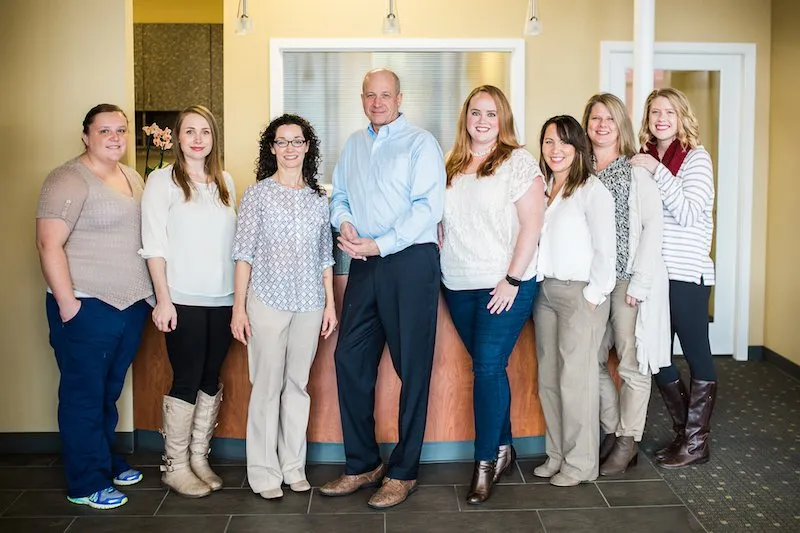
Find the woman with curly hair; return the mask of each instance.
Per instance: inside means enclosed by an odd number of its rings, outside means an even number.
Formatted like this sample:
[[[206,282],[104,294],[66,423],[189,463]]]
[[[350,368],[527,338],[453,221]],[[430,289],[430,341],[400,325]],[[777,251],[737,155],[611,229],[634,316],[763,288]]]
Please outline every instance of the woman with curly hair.
[[[250,378],[252,389],[248,412],[246,447],[248,480],[252,490],[267,500],[283,497],[281,486],[284,481],[295,493],[311,490],[305,475],[306,438],[310,401],[306,388],[319,337],[329,338],[337,324],[333,293],[332,240],[327,198],[316,177],[320,160],[319,140],[311,125],[302,117],[286,114],[273,120],[261,135],[256,175],[257,183],[247,189],[241,201],[232,257],[236,263],[234,279],[234,301],[231,327],[234,337],[247,346]]]

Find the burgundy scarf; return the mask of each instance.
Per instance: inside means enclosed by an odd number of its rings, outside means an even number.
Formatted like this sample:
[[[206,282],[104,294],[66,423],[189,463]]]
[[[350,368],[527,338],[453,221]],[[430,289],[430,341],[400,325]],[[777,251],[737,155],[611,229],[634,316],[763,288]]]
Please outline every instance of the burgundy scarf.
[[[659,158],[658,152],[656,144],[652,142],[648,142],[645,146],[641,148],[641,152],[649,154],[666,166],[675,177],[688,153],[688,151],[682,147],[678,139],[675,139],[668,148],[664,154],[663,158]]]

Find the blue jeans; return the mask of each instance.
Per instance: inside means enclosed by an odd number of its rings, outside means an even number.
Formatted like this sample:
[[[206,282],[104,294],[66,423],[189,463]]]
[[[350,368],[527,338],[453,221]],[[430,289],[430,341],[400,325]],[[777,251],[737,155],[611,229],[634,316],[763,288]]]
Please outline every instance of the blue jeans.
[[[510,388],[506,371],[508,360],[524,325],[531,314],[531,310],[538,288],[537,282],[533,279],[521,283],[517,296],[510,310],[497,314],[490,314],[487,305],[491,298],[490,289],[452,291],[444,287],[443,292],[453,322],[473,362],[474,385],[473,390],[473,401],[476,435],[474,457],[476,461],[489,461],[497,459],[498,446],[512,444],[510,412],[511,401]]]
[[[113,453],[118,415],[116,403],[121,393],[126,373],[138,350],[144,323],[151,309],[145,301],[140,301],[123,310],[119,310],[95,298],[80,298],[81,306],[77,315],[64,324],[61,320],[57,304],[52,294],[47,293],[46,310],[50,331],[50,343],[54,350],[60,372],[58,418],[69,497],[84,497],[112,485],[112,478],[130,468],[121,455]]]

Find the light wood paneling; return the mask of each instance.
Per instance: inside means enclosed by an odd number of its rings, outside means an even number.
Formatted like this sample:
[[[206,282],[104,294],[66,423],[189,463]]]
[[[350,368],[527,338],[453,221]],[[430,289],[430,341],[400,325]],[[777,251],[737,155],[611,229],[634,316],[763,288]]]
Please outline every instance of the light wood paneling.
[[[472,400],[472,375],[469,357],[453,325],[446,307],[440,297],[438,325],[425,440],[431,442],[472,440],[474,436]],[[161,424],[161,396],[167,392],[172,378],[162,335],[150,323],[145,331],[142,345],[134,365],[134,422],[137,429],[156,430]],[[512,392],[512,427],[515,438],[544,435],[544,422],[538,397],[537,368],[533,327],[530,320],[525,326],[509,361],[508,371]],[[321,340],[311,374],[308,388],[312,401],[308,432],[309,442],[342,442],[337,390],[333,357],[338,331],[327,340]],[[222,371],[225,392],[216,436],[244,439],[250,388],[245,347],[234,341]],[[386,349],[380,364],[375,406],[376,434],[379,442],[396,442],[398,437],[397,423],[400,382],[393,369],[389,355]],[[335,276],[335,293],[339,313],[347,277]],[[610,365],[616,371],[616,358],[612,356]]]

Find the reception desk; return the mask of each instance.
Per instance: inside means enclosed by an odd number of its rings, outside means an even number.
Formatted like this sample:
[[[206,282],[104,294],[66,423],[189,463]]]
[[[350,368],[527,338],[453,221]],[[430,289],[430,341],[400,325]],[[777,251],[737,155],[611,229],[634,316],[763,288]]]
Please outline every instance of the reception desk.
[[[474,434],[471,361],[452,323],[444,301],[440,296],[434,360],[422,461],[471,460]],[[308,431],[308,462],[339,462],[344,460],[335,370],[333,357],[338,331],[328,339],[321,339],[311,372],[308,390],[312,400]],[[515,444],[521,456],[544,453],[544,421],[538,397],[536,355],[533,328],[530,319],[524,327],[509,361],[508,372],[512,393],[511,417]],[[170,387],[172,376],[166,353],[163,335],[148,321],[140,349],[133,366],[134,424],[142,447],[158,448],[162,444],[156,433],[161,424],[161,400]],[[248,403],[250,391],[246,348],[234,339],[222,371],[221,380],[224,385],[224,393],[214,447],[216,455],[243,456]],[[398,438],[398,404],[400,385],[386,349],[380,364],[375,407],[376,435],[379,443],[395,443]],[[338,255],[334,288],[339,314],[347,279],[347,261]]]

